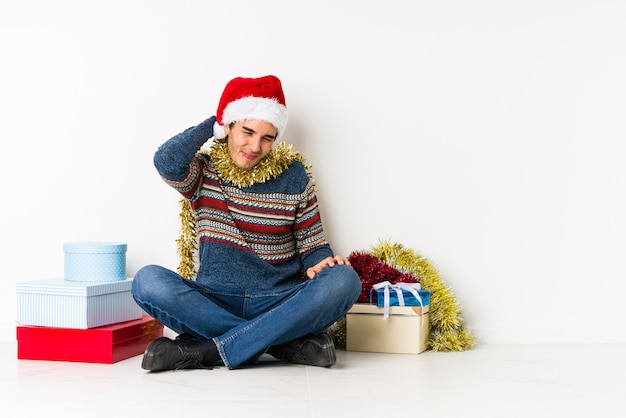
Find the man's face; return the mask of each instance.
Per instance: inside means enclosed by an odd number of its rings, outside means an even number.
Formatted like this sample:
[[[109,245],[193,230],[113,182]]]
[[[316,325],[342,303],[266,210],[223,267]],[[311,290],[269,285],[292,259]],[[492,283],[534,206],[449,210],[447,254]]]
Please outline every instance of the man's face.
[[[245,121],[235,123],[232,127],[225,125],[225,131],[228,136],[227,144],[229,153],[236,166],[242,169],[249,169],[255,166],[263,157],[269,153],[273,145],[277,135],[277,129],[271,124],[267,122],[256,120],[243,120]]]

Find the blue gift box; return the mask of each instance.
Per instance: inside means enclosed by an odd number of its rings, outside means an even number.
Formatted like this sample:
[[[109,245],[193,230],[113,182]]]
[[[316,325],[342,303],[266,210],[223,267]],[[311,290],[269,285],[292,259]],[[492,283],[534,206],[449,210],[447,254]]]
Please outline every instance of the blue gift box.
[[[127,244],[111,242],[75,242],[64,244],[65,262],[64,279],[68,281],[103,282],[115,281],[117,280],[121,281],[126,279],[126,256]]]
[[[430,291],[423,289],[413,289],[417,292],[421,299],[422,303],[408,290],[404,289],[391,288],[389,291],[389,306],[401,306],[397,292],[401,290],[404,302],[404,306],[426,306],[430,304]],[[370,294],[370,302],[380,307],[384,307],[384,287],[379,289],[371,289]]]

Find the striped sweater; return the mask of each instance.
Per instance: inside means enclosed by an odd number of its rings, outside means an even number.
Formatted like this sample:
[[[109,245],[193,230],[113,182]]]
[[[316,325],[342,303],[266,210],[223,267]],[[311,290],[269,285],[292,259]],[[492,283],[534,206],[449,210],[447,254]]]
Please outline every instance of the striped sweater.
[[[194,213],[199,241],[199,261],[197,281],[227,288],[265,289],[288,287],[303,280],[302,271],[316,264],[333,253],[325,238],[312,180],[301,162],[295,160],[276,178],[244,188],[238,187],[220,178],[209,155],[197,151],[211,137],[214,118],[210,118],[197,126],[188,129],[172,138],[160,147],[155,154],[154,163],[161,177],[189,201]]]

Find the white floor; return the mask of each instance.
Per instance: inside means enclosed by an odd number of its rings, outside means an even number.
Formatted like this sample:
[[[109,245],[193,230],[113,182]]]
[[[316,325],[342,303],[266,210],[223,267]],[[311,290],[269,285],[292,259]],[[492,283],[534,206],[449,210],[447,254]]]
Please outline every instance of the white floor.
[[[17,360],[15,343],[0,343],[0,399],[4,417],[106,417],[110,418],[143,417],[321,417],[329,418],[456,417],[626,417],[626,345],[481,345],[467,352],[427,352],[417,355],[378,354],[338,351],[338,364],[330,369],[277,363],[269,360],[255,367],[231,371],[224,369],[147,373],[140,368],[141,356],[110,365],[81,363]]]

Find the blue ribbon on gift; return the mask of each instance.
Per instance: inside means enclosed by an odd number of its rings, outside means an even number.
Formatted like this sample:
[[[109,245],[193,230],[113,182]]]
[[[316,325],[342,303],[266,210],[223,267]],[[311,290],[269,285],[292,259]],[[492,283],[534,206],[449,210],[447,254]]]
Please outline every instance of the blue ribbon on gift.
[[[379,291],[379,290],[383,289],[383,307],[384,309],[383,320],[389,318],[391,291],[395,291],[399,306],[405,306],[404,291],[406,291],[413,295],[421,307],[424,307],[424,302],[419,292],[422,286],[418,283],[414,283],[398,282],[393,285],[388,281],[384,281],[373,285],[373,290]]]

